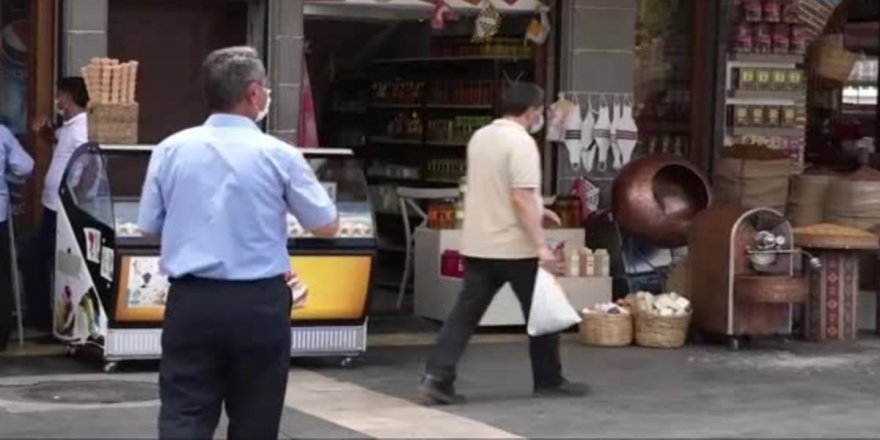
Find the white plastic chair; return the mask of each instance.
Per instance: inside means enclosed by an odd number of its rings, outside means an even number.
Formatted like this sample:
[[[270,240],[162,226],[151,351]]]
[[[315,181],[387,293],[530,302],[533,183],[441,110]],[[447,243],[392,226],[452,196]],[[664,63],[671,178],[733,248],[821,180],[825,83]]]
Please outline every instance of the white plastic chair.
[[[460,197],[460,190],[456,188],[448,188],[438,189],[426,188],[398,187],[397,192],[405,231],[405,264],[400,284],[396,306],[399,311],[402,307],[408,281],[413,270],[414,258],[414,229],[410,221],[410,209],[422,219],[416,228],[426,226],[428,219],[428,214],[419,206],[418,201],[438,201],[454,199]]]

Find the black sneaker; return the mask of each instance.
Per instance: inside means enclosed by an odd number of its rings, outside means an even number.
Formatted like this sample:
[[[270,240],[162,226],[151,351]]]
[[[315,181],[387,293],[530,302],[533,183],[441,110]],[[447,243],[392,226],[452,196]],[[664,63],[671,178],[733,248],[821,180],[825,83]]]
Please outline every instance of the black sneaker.
[[[451,383],[443,383],[426,375],[419,387],[419,391],[425,404],[430,405],[448,405],[462,403],[466,400],[463,395],[456,394],[454,387]]]
[[[582,397],[588,395],[590,392],[590,388],[585,384],[570,382],[564,379],[561,384],[555,387],[535,387],[534,389],[533,396],[541,398],[566,397]]]

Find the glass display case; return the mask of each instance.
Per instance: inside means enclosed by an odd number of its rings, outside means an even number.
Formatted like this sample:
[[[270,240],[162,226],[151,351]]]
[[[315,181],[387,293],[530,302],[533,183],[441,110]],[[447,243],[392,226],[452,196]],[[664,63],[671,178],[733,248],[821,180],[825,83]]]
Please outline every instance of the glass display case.
[[[313,169],[317,177],[336,204],[339,213],[340,227],[336,239],[373,239],[375,233],[374,220],[367,182],[363,172],[363,167],[359,160],[354,158],[348,150],[313,149],[305,151],[306,158]],[[302,228],[294,216],[288,215],[287,222],[288,234],[289,238],[313,238],[310,233]]]
[[[96,161],[94,156],[85,154],[78,157],[74,169],[89,165],[106,167],[106,173],[98,173],[107,178],[102,178],[102,211],[92,213],[107,221],[107,225],[114,228],[117,237],[125,242],[135,243],[142,239],[137,224],[140,194],[151,152],[150,147],[102,148],[103,161]],[[307,151],[305,154],[317,177],[337,205],[340,218],[340,228],[336,239],[373,239],[375,231],[373,213],[369,198],[367,182],[360,163],[345,150],[328,150]],[[287,236],[292,239],[316,239],[309,232],[304,230],[293,215],[287,214]],[[74,172],[71,178],[78,178]]]
[[[91,143],[79,147],[68,165],[60,194],[64,208],[59,211],[59,238],[56,251],[60,255],[56,267],[56,309],[58,328],[56,335],[65,339],[101,341],[107,361],[154,358],[160,355],[161,329],[170,282],[159,266],[160,248],[157,239],[139,235],[137,224],[140,197],[153,146],[101,146]],[[309,299],[303,307],[291,311],[291,356],[358,355],[366,350],[367,311],[375,250],[373,211],[362,166],[349,150],[320,149],[303,152],[316,176],[338,207],[340,224],[338,236],[328,239],[313,237],[301,228],[293,216],[288,216],[288,251],[291,267],[309,291]]]

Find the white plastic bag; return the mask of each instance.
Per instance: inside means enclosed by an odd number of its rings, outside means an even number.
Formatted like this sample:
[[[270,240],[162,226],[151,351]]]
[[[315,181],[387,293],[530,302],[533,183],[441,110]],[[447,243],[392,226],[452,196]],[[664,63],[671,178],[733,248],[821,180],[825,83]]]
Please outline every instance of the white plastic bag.
[[[527,331],[530,336],[539,336],[559,332],[581,322],[581,317],[569,302],[565,293],[553,275],[542,268],[538,268],[531,307],[528,319]]]

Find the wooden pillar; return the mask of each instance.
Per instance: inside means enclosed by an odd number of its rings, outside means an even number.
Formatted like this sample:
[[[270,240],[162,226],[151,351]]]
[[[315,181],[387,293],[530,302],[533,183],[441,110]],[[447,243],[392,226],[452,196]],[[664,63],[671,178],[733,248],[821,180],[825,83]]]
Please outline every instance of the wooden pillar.
[[[56,6],[54,0],[32,0],[30,6],[30,29],[28,57],[27,116],[29,124],[39,116],[54,116],[54,91],[56,20]],[[27,202],[25,216],[25,223],[33,225],[38,221],[42,206],[41,202],[42,180],[51,159],[51,147],[29,130],[27,145],[31,147],[29,151],[35,161],[34,177],[29,182],[27,189]]]

